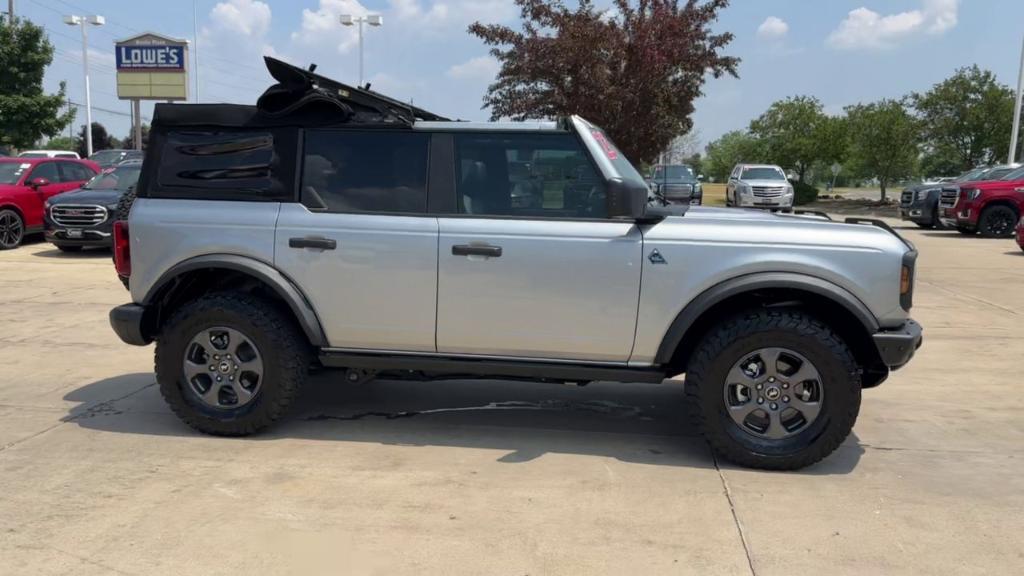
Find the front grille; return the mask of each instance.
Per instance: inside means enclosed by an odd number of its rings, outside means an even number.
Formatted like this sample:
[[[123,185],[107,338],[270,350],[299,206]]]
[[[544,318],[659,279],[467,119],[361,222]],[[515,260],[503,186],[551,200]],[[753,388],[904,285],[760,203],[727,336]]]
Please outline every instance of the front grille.
[[[673,197],[686,196],[690,196],[693,190],[693,186],[689,184],[663,184],[660,189],[663,195]]]
[[[959,188],[944,188],[941,192],[939,203],[940,208],[953,208],[957,203],[960,194]]]
[[[93,205],[57,205],[50,208],[50,216],[53,221],[60,226],[73,227],[90,227],[103,223],[108,218],[108,212],[105,207]]]
[[[913,191],[909,190],[904,190],[901,195],[901,206],[905,207],[909,207],[912,203],[915,195]]]
[[[786,189],[785,187],[776,187],[754,186],[752,190],[754,197],[770,198],[779,197],[783,195]]]

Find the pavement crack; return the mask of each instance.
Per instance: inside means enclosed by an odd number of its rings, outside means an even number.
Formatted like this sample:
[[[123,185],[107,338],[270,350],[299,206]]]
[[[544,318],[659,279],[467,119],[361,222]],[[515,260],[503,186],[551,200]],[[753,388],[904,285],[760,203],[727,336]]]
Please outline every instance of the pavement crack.
[[[1018,315],[1017,310],[974,296],[964,293],[955,291],[948,288],[947,287],[924,280],[918,280],[919,282],[949,293],[950,294],[990,306],[1000,310],[1014,315]]]
[[[738,534],[742,544],[750,572],[751,576],[756,576],[756,572],[749,544],[742,524],[739,518],[729,485],[720,467],[717,455],[712,450],[712,457],[716,471],[720,479]]]

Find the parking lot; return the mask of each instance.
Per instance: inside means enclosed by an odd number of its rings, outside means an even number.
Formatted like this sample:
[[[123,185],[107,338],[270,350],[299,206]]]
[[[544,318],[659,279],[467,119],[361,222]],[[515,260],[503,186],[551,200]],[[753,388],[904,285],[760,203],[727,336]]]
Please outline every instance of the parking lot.
[[[1024,573],[1024,321],[1024,254],[1011,242],[899,227],[921,250],[914,316],[925,326],[925,344],[914,361],[877,389],[867,391],[855,433],[826,462],[797,473],[766,473],[719,464],[684,420],[682,382],[653,385],[596,384],[583,388],[515,382],[376,382],[354,388],[322,374],[312,379],[292,417],[268,433],[248,439],[221,439],[194,434],[167,410],[153,381],[152,350],[122,345],[107,325],[107,311],[129,299],[113,273],[109,253],[61,254],[45,243],[32,243],[0,256],[0,574],[218,574],[267,573],[492,574],[839,574]]]

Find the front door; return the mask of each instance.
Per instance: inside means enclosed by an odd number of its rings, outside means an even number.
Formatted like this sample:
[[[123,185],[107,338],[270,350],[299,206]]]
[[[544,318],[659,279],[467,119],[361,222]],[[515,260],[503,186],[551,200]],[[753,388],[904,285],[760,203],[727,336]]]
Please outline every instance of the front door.
[[[435,352],[438,219],[426,216],[426,182],[429,138],[426,134],[377,130],[370,132],[318,130],[306,132],[301,190],[302,204],[284,203],[279,216],[275,242],[275,265],[303,290],[321,321],[330,347],[369,350]]]
[[[641,277],[642,237],[636,224],[606,219],[604,184],[573,134],[489,133],[455,135],[457,216],[439,218],[437,334],[437,350],[442,353],[582,361],[627,362],[633,345]]]

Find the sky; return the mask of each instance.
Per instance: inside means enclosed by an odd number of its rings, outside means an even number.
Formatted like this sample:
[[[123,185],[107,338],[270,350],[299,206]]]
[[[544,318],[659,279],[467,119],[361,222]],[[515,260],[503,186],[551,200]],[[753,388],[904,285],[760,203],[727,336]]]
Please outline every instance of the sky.
[[[499,67],[484,45],[465,30],[472,21],[516,25],[519,13],[511,0],[194,0],[104,0],[17,0],[16,13],[45,27],[57,53],[46,74],[45,87],[52,92],[65,80],[71,101],[84,103],[81,32],[62,23],[62,14],[103,15],[107,25],[89,29],[93,119],[104,124],[114,136],[123,137],[130,132],[130,103],[116,98],[113,42],[145,31],[194,40],[193,7],[198,15],[199,99],[203,102],[252,103],[271,82],[260,57],[269,54],[303,66],[316,62],[320,73],[351,84],[358,82],[358,47],[356,30],[339,24],[339,14],[382,14],[384,26],[365,29],[365,76],[374,89],[445,116],[469,120],[487,120],[490,112],[481,109],[483,95]],[[733,0],[712,28],[736,35],[725,53],[741,58],[738,78],[708,79],[693,119],[702,145],[731,130],[743,129],[773,101],[795,95],[811,95],[821,100],[827,113],[840,114],[844,106],[923,91],[952,74],[956,68],[976,63],[994,72],[1002,83],[1016,87],[1024,28],[1024,0]],[[144,118],[151,116],[153,104],[143,103]],[[79,109],[76,125],[84,123],[84,111]]]

